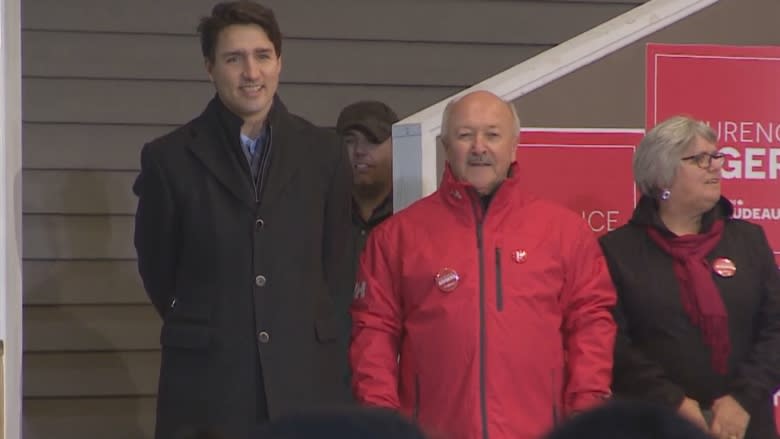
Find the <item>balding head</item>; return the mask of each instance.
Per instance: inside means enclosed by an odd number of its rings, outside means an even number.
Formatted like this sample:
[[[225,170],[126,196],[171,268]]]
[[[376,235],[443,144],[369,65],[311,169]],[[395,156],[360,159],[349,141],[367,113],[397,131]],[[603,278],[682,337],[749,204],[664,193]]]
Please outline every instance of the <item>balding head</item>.
[[[442,125],[441,141],[447,155],[447,160],[456,178],[472,185],[482,196],[491,193],[508,175],[509,167],[514,160],[519,128],[519,122],[513,106],[492,93],[485,91],[476,91],[450,102],[444,110]]]
[[[514,128],[518,137],[519,135],[521,127],[519,117],[515,107],[513,104],[502,99],[493,93],[488,91],[481,90],[479,91],[475,91],[460,97],[455,98],[448,102],[443,111],[441,129],[441,138],[443,139],[449,128],[452,110],[463,100],[480,99],[491,101],[497,100],[503,103],[511,113],[514,124]]]

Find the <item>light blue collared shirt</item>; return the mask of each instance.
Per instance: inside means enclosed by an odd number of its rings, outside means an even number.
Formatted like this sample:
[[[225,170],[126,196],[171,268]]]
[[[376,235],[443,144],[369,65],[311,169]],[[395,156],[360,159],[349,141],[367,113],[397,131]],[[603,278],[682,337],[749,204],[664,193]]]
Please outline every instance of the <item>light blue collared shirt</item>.
[[[241,132],[240,137],[243,149],[249,153],[250,157],[255,155],[256,153],[262,151],[257,151],[257,146],[264,140],[264,136],[265,130],[262,130],[260,136],[256,139],[252,139]]]

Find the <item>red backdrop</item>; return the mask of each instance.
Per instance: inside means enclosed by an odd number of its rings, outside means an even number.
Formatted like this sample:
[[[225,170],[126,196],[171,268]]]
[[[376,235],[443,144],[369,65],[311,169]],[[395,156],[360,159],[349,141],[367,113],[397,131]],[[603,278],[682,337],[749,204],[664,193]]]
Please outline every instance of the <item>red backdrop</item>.
[[[558,202],[574,210],[582,216],[596,233],[600,235],[615,229],[626,222],[630,217],[637,198],[631,165],[634,151],[644,133],[640,130],[564,130],[522,129],[517,156],[519,178],[528,190],[548,199]]]

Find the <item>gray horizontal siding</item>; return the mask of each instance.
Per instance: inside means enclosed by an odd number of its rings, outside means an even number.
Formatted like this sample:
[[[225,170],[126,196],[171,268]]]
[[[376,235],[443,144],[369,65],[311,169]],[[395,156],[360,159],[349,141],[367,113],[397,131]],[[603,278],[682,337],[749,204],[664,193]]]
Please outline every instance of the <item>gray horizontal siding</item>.
[[[23,256],[25,260],[50,260],[85,259],[133,260],[136,256],[132,241],[133,231],[133,216],[116,216],[46,215],[24,214],[23,247]]]
[[[25,418],[24,431],[24,438],[71,439],[138,439],[153,436],[155,401],[154,397],[96,398],[79,398],[44,398],[28,399],[24,401],[23,408]]]
[[[501,43],[516,44],[556,44],[635,7],[638,2],[565,2],[543,1],[457,2],[444,7],[435,3],[406,1],[388,2],[367,2],[351,0],[332,0],[325,2],[305,2],[285,0],[271,0],[262,2],[273,8],[286,38],[447,42]],[[73,0],[65,2],[57,0],[25,0],[22,12],[23,29],[64,30],[167,34],[194,34],[198,19],[207,13],[215,2],[210,0],[139,0],[131,1]],[[84,18],[88,10],[89,20]]]
[[[416,85],[464,87],[516,64],[516,60],[529,58],[552,46],[548,45],[509,45],[503,44],[443,43],[294,39],[285,41],[283,52],[283,71],[282,78],[285,83],[330,84]],[[23,58],[23,72],[26,77],[117,79],[123,78],[202,81],[207,79],[196,35],[179,35],[25,31],[23,35],[27,52],[36,55]],[[414,68],[401,69],[397,66],[413,62]],[[122,56],[108,56],[115,52]]]
[[[23,166],[25,170],[46,170],[71,169],[104,170],[138,170],[140,166],[140,151],[143,144],[172,130],[175,125],[142,125],[78,123],[46,123],[24,122],[23,127],[24,146],[23,151]],[[25,199],[24,203],[36,203]]]
[[[164,81],[24,78],[23,83],[23,98],[26,105],[23,114],[24,122],[95,123],[117,124],[122,123],[146,125],[153,124],[183,124],[198,114],[213,94],[212,86],[206,81]],[[338,109],[359,99],[375,99],[393,103],[399,113],[410,113],[421,109],[428,103],[435,102],[457,92],[460,88],[443,86],[439,87],[407,86],[346,85],[282,84],[278,92],[290,109],[318,125],[327,126],[335,125]]]
[[[24,299],[26,305],[148,305],[149,301],[143,289],[137,270],[136,262],[131,260],[28,260],[23,261],[23,277]]]
[[[28,329],[24,335],[24,349],[26,353],[39,352],[131,351],[159,349],[158,337],[161,325],[159,316],[151,305],[138,305],[132,306],[128,304],[91,306],[32,306],[28,304],[24,309],[24,317]]]
[[[132,186],[137,175],[136,171],[83,171],[49,170],[24,170],[23,175],[23,212],[39,214],[70,214],[129,215],[134,214],[138,199],[133,195]]]
[[[131,352],[25,353],[23,360],[24,367],[23,390],[24,397],[45,398],[81,397],[150,396],[156,395],[160,355],[159,351],[133,351]]]

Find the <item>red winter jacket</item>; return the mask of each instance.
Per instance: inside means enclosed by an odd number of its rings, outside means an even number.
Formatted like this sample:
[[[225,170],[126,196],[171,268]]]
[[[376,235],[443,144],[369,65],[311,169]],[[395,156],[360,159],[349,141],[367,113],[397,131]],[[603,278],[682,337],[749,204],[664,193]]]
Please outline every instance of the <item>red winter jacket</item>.
[[[352,309],[353,327],[350,351],[353,392],[362,404],[394,408],[416,419],[432,436],[453,439],[509,439],[540,438],[565,414],[585,409],[608,397],[616,326],[610,312],[617,298],[594,234],[573,211],[522,194],[515,178],[508,178],[497,190],[485,213],[475,189],[456,181],[448,168],[439,190],[385,221],[371,234],[361,260]]]

